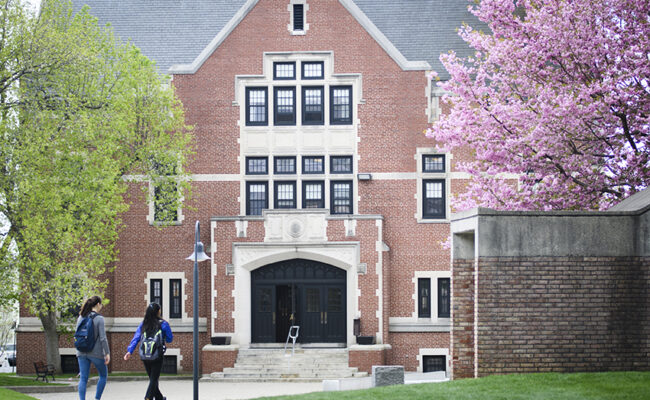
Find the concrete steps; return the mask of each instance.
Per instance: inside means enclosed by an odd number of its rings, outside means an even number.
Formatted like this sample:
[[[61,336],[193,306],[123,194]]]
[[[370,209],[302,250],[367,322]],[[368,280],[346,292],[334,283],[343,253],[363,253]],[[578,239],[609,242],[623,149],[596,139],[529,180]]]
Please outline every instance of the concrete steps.
[[[254,381],[262,382],[285,381],[320,381],[324,379],[335,379],[368,376],[365,372],[359,372],[357,368],[350,368],[348,350],[344,348],[327,348],[323,349],[307,348],[297,348],[292,356],[290,350],[285,353],[284,349],[270,348],[250,348],[248,349],[240,349],[237,359],[233,368],[225,368],[223,372],[211,374],[209,379],[224,381],[239,382]]]

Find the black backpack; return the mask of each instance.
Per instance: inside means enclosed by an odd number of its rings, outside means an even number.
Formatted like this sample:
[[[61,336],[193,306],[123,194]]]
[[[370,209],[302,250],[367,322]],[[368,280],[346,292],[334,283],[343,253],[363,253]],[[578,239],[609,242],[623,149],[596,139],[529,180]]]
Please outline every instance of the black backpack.
[[[95,340],[94,327],[93,320],[97,314],[92,311],[88,316],[84,317],[81,322],[78,326],[74,335],[74,345],[79,351],[84,352],[89,352],[93,350],[95,344]]]
[[[139,352],[141,360],[148,361],[153,361],[162,358],[165,351],[166,350],[164,342],[163,334],[160,326],[158,327],[160,328],[151,335],[147,335],[144,331],[141,338],[141,343],[139,348]]]

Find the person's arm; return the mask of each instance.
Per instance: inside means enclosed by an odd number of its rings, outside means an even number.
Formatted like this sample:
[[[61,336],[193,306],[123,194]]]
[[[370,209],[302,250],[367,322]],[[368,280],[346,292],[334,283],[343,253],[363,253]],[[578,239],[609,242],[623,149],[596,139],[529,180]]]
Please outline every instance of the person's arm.
[[[110,350],[105,330],[105,322],[104,318],[100,316],[99,318],[95,318],[95,322],[97,322],[97,326],[99,334],[99,338],[102,348],[102,352],[105,358],[106,358],[106,356],[110,354]]]
[[[127,353],[132,354],[139,342],[141,338],[141,335],[142,323],[140,323],[127,349]]]
[[[161,329],[165,337],[165,342],[170,344],[173,340],[173,334],[171,330],[170,326],[168,322],[163,320],[161,324]]]

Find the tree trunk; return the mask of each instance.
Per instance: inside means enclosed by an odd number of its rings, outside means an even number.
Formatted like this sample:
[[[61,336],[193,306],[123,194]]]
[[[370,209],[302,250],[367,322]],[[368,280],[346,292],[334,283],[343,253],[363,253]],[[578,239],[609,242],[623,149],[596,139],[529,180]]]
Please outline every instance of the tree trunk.
[[[61,362],[59,350],[59,334],[57,331],[57,317],[55,312],[47,312],[39,316],[42,323],[45,335],[46,347],[46,354],[47,358],[46,363],[54,366],[57,373],[61,373]]]

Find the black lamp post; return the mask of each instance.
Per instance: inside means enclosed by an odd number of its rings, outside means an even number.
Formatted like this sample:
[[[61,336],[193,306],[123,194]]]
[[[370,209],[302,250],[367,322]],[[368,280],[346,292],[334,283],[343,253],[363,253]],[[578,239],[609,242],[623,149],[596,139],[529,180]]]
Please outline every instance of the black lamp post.
[[[200,224],[198,220],[196,221],[195,236],[194,251],[187,259],[194,262],[193,277],[193,399],[198,400],[198,381],[199,357],[198,322],[199,318],[198,309],[199,280],[198,275],[198,262],[209,260],[210,258],[204,251],[204,246],[202,242],[200,242]]]

